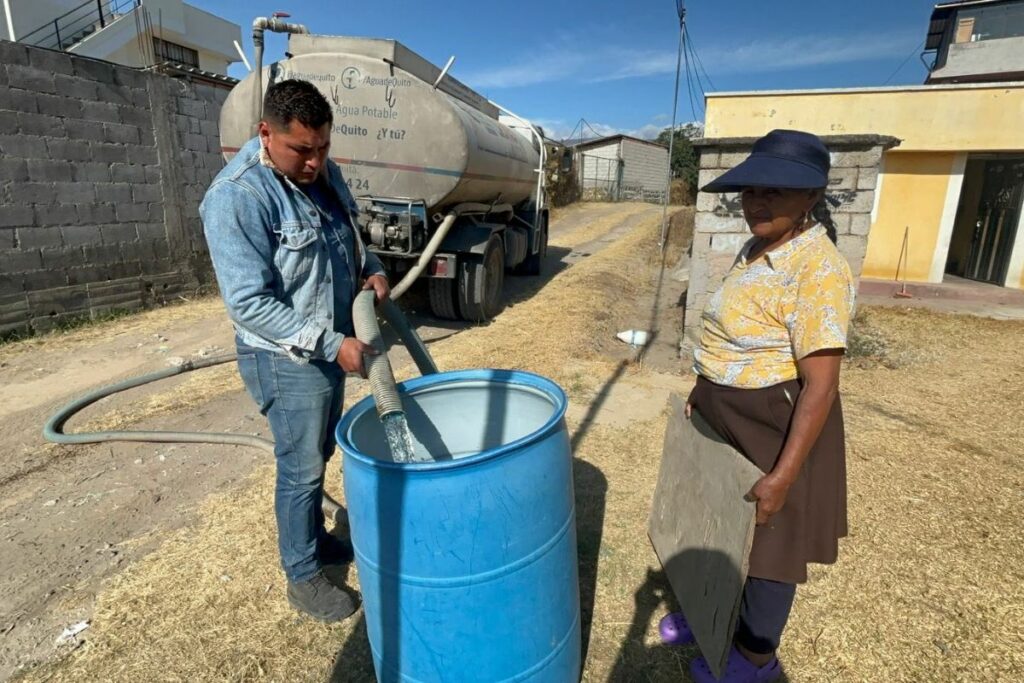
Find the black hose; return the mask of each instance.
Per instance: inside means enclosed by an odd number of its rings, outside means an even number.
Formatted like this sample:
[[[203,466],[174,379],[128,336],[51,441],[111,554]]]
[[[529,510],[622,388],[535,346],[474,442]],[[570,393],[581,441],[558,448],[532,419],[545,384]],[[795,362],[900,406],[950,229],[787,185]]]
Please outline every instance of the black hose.
[[[420,372],[424,376],[438,373],[438,368],[428,351],[424,343],[394,300],[388,298],[378,305],[377,312],[399,336]]]

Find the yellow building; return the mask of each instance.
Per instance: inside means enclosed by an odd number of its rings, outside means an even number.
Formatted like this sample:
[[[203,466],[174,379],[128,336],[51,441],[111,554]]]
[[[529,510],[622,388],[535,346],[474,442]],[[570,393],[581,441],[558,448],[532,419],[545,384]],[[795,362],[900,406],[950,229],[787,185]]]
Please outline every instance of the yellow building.
[[[756,138],[778,128],[806,130],[821,135],[877,134],[897,137],[902,143],[885,152],[880,166],[862,276],[872,278],[894,279],[900,261],[905,232],[909,237],[905,262],[908,281],[937,283],[952,275],[1024,290],[1024,82],[958,83],[879,88],[739,92],[708,94],[704,135],[708,138]]]

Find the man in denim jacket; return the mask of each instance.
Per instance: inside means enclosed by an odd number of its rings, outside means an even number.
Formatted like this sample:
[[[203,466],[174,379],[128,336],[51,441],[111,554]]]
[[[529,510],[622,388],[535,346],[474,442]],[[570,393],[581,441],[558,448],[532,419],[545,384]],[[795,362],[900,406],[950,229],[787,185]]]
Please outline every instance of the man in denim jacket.
[[[329,103],[311,83],[288,79],[268,87],[258,137],[248,142],[212,182],[199,209],[222,297],[235,328],[239,370],[248,391],[268,418],[274,438],[277,468],[275,506],[281,562],[288,581],[287,599],[297,609],[323,621],[341,621],[356,610],[354,598],[324,577],[322,565],[351,561],[351,544],[326,533],[322,508],[325,467],[334,450],[334,430],[341,412],[346,371],[364,375],[363,354],[376,352],[354,337],[350,309],[358,288],[375,290],[378,303],[390,293],[380,260],[362,245],[354,218],[358,210],[337,165],[327,158],[333,118]]]

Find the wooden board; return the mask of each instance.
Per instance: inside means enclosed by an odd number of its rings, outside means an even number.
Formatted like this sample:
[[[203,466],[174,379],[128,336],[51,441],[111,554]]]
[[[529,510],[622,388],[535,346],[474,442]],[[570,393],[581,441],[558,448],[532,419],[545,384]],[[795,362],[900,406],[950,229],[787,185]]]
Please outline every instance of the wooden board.
[[[703,653],[716,677],[720,677],[731,645],[748,567],[748,561],[755,525],[755,504],[743,498],[763,474],[757,467],[721,439],[695,409],[690,420],[685,417],[685,400],[674,393],[670,399],[670,413],[658,479],[649,522],[649,535],[676,597]]]

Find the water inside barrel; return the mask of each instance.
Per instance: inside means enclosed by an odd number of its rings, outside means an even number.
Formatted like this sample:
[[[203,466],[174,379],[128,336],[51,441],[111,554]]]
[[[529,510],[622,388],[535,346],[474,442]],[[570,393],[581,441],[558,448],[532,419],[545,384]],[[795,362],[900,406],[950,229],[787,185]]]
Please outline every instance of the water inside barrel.
[[[420,462],[432,461],[428,453],[421,456],[417,454],[405,414],[398,412],[385,416],[382,420],[392,460],[399,463]]]

